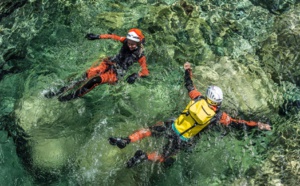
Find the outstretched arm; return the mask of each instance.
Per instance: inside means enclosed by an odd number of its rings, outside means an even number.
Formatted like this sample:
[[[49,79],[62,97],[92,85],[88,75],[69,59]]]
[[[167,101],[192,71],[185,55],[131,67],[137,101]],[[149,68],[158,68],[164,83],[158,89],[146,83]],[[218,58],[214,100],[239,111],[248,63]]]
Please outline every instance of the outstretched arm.
[[[123,43],[126,38],[127,37],[123,37],[113,34],[102,34],[100,35],[96,34],[90,33],[86,35],[86,38],[90,40],[101,39],[111,39],[122,42]]]
[[[142,56],[138,61],[141,67],[141,71],[138,73],[139,77],[144,77],[149,75],[149,73],[146,62],[146,57],[144,56]]]
[[[103,39],[111,39],[122,42],[123,43],[126,38],[127,37],[123,37],[113,34],[102,34],[98,36],[100,37],[98,38]]]
[[[194,99],[202,95],[198,90],[194,87],[193,82],[191,78],[192,78],[192,71],[191,66],[189,62],[187,62],[184,64],[185,74],[184,78],[185,84],[185,86],[188,91],[189,95],[191,99]]]
[[[245,124],[251,127],[256,127],[256,126],[261,130],[271,130],[271,126],[269,124],[265,124],[260,122],[251,121],[247,121],[239,119],[234,119],[230,117],[227,113],[223,112],[220,118],[220,121],[219,122],[224,125],[228,126],[230,124]]]

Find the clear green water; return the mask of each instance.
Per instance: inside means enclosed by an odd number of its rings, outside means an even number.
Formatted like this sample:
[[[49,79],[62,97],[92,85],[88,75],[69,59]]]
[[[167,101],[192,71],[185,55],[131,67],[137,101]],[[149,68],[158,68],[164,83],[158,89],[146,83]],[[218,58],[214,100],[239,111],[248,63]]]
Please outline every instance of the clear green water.
[[[260,47],[260,43],[269,37],[268,31],[276,18],[267,11],[254,6],[248,1],[242,1],[238,6],[244,8],[242,12],[255,11],[260,19],[254,16],[242,18],[238,25],[226,25],[223,19],[237,2],[233,1],[226,4],[218,1],[206,2],[193,1],[194,9],[192,16],[187,16],[178,1],[147,1],[66,1],[60,0],[55,2],[45,1],[29,1],[23,6],[1,20],[0,36],[3,66],[2,72],[16,66],[17,72],[4,75],[0,82],[1,91],[0,98],[1,129],[0,134],[0,185],[167,185],[241,185],[274,184],[282,182],[292,185],[297,182],[297,171],[289,163],[298,161],[294,157],[298,152],[296,148],[299,143],[297,136],[299,127],[299,118],[297,114],[290,118],[277,116],[277,110],[284,97],[295,100],[299,94],[296,84],[286,82],[279,85],[272,80],[270,74],[256,57],[256,49]],[[236,117],[249,120],[271,121],[274,130],[270,132],[261,132],[255,130],[216,127],[202,134],[202,138],[192,150],[178,154],[176,163],[167,169],[156,163],[147,162],[131,169],[126,169],[124,163],[139,149],[150,151],[161,149],[165,142],[165,139],[146,139],[139,143],[131,144],[123,150],[110,146],[107,140],[109,136],[126,136],[137,129],[155,124],[158,121],[177,116],[189,101],[188,96],[183,84],[183,63],[188,60],[194,64],[194,81],[199,90],[204,93],[207,86],[211,84],[218,84],[223,88],[226,98],[223,105],[225,111]],[[97,87],[83,98],[62,104],[55,99],[46,99],[42,94],[51,89],[55,89],[80,76],[100,57],[117,54],[121,44],[110,40],[89,41],[84,38],[86,33],[115,33],[123,36],[131,27],[139,27],[144,31],[146,38],[146,51],[148,67],[151,75],[131,86],[122,80],[115,86],[103,85]],[[269,21],[264,25],[252,25],[258,36],[252,39],[245,25],[257,21],[261,24]],[[18,138],[16,126],[20,126],[25,130],[27,143],[22,144],[12,141],[22,142]],[[287,176],[275,169],[284,164],[291,174]],[[245,32],[238,34],[231,31],[241,25]],[[136,72],[140,67],[136,64],[128,73]],[[273,165],[268,165],[275,157],[277,164]],[[286,161],[276,159],[277,156],[286,158]],[[292,149],[292,154],[287,153],[285,149]]]

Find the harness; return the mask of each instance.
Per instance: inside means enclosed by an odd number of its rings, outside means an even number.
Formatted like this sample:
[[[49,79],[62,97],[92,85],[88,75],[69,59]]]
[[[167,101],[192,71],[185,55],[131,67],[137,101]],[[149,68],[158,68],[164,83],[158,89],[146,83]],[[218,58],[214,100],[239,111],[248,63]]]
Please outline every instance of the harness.
[[[127,42],[127,40],[126,39],[119,53],[119,54],[116,55],[112,57],[109,57],[109,62],[110,60],[111,67],[117,75],[118,79],[122,78],[125,75],[128,68],[129,67],[136,61],[138,61],[144,54],[142,45],[136,50],[132,52],[128,49]]]

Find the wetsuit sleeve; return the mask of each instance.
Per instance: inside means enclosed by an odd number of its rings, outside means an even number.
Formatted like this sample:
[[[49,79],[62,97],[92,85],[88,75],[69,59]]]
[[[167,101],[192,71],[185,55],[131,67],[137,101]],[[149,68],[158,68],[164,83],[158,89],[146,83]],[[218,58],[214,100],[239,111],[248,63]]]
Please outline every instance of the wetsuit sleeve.
[[[258,126],[258,123],[254,121],[247,121],[239,119],[234,119],[230,117],[227,113],[223,112],[220,118],[219,122],[224,125],[227,126],[230,124],[234,124],[238,125],[245,124],[248,126],[253,127]]]
[[[184,75],[185,86],[188,91],[189,95],[191,99],[196,99],[198,97],[202,95],[198,90],[194,87],[192,79],[191,80],[192,75],[192,71],[191,69],[187,69],[186,71],[185,69],[185,77]]]
[[[144,56],[142,56],[138,61],[141,67],[141,71],[139,72],[139,76],[142,77],[148,76],[149,74],[149,73],[146,62],[146,57]]]
[[[98,36],[100,37],[98,38],[103,39],[111,39],[122,42],[123,43],[126,38],[127,37],[123,37],[113,34],[102,34]]]

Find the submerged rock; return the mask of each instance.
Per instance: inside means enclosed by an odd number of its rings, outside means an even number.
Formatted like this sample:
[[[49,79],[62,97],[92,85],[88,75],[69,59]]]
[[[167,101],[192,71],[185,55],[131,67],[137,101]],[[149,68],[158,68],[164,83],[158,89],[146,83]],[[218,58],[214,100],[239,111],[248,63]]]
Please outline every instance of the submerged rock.
[[[224,99],[223,106],[227,108],[237,109],[244,112],[259,112],[264,113],[270,112],[270,106],[277,108],[282,102],[283,97],[280,91],[279,87],[272,83],[265,72],[257,66],[257,61],[253,60],[251,65],[245,66],[241,64],[234,60],[225,57],[220,59],[217,61],[211,62],[211,66],[197,66],[194,71],[196,81],[194,82],[200,85],[198,89],[204,93],[206,89],[209,85],[216,85],[220,87],[224,92]]]
[[[18,0],[13,2],[9,0],[4,0],[1,2],[0,9],[0,22],[2,18],[8,16],[14,11],[23,6],[27,3],[28,0]]]
[[[15,109],[15,115],[18,126],[22,128],[26,135],[25,139],[27,142],[28,150],[31,155],[32,163],[31,161],[32,168],[45,171],[54,172],[52,171],[60,172],[74,156],[83,143],[86,136],[85,134],[76,135],[83,127],[87,129],[87,126],[82,125],[86,119],[84,116],[86,113],[80,113],[81,106],[79,105],[71,107],[66,106],[69,104],[59,104],[58,100],[36,97],[24,97],[19,103],[19,104]],[[62,112],[67,110],[68,114]]]
[[[299,55],[299,46],[298,42],[300,39],[300,32],[299,27],[300,23],[299,18],[300,13],[300,9],[298,8],[285,13],[276,19],[274,26],[274,31],[269,37],[269,38],[262,43],[262,48],[257,51],[261,59],[261,61],[264,70],[272,75],[272,79],[277,83],[282,84],[282,81],[289,81],[299,86],[300,84],[300,78]]]

